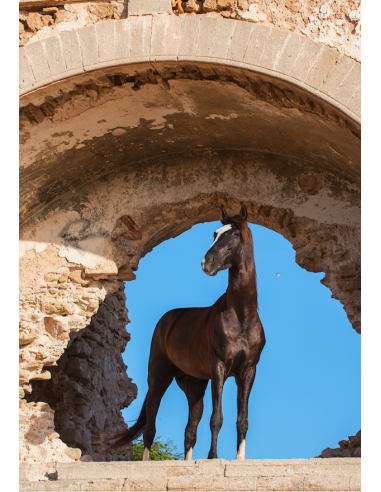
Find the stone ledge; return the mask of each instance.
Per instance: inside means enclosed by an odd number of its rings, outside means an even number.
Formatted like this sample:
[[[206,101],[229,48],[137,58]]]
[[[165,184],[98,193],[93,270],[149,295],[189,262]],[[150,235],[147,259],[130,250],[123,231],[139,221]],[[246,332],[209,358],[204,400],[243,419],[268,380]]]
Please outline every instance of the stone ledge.
[[[55,468],[59,480],[42,480],[44,472],[44,465],[20,463],[20,491],[91,491],[174,490],[191,490],[210,491],[227,490],[231,491],[288,490],[313,491],[361,490],[361,458],[336,458],[330,459],[257,460],[235,461],[211,460],[150,462],[58,463]],[[36,478],[41,475],[41,480]]]

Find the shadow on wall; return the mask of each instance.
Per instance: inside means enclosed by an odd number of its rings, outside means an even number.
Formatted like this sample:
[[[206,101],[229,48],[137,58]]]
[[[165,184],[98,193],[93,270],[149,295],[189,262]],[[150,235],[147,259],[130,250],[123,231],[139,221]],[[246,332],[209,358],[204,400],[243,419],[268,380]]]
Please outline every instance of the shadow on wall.
[[[47,402],[55,413],[54,418],[55,428],[63,442],[72,447],[81,449],[83,455],[92,455],[95,451],[92,446],[92,435],[109,434],[127,428],[120,410],[129,405],[137,396],[137,387],[126,374],[127,367],[124,363],[121,355],[131,337],[124,326],[129,322],[125,302],[124,284],[122,284],[117,292],[107,295],[96,314],[92,317],[90,325],[78,332],[72,334],[67,348],[55,366],[49,367],[52,377],[49,381],[32,381],[32,393],[26,397],[28,402]],[[114,452],[93,459],[96,461],[119,461],[132,460],[132,446],[126,446]],[[34,441],[40,437],[40,445],[46,437],[41,431],[43,415],[34,424],[34,428],[29,429],[25,437]]]

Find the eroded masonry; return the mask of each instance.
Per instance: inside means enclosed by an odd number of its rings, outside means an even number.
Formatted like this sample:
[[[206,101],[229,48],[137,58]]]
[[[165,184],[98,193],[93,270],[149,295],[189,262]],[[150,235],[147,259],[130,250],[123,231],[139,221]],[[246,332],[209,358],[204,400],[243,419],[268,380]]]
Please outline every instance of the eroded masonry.
[[[353,327],[360,334],[360,65],[359,61],[360,7],[358,1],[315,2],[262,0],[252,4],[239,1],[188,1],[171,6],[171,2],[58,2],[24,0],[20,6],[20,460],[29,463],[72,462],[93,454],[92,435],[111,432],[126,426],[119,410],[131,404],[138,390],[128,376],[121,355],[130,339],[123,281],[133,281],[140,259],[164,240],[178,235],[199,222],[217,220],[221,204],[233,215],[246,203],[250,222],[273,229],[292,243],[298,264],[309,271],[326,273],[322,282],[342,304]],[[360,456],[359,435],[342,445],[341,456]],[[130,447],[100,459],[111,461],[131,459]]]

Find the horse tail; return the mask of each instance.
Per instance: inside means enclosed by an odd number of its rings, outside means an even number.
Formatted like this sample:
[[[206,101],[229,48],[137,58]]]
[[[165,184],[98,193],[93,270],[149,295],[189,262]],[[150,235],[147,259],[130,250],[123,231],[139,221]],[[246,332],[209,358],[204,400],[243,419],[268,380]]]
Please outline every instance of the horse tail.
[[[92,442],[99,448],[101,444],[109,444],[106,448],[94,454],[93,456],[100,456],[117,449],[132,442],[142,435],[147,421],[147,413],[146,409],[147,395],[142,406],[139,416],[137,420],[133,426],[127,429],[109,436],[99,441]],[[111,443],[109,442],[116,440],[115,442]]]

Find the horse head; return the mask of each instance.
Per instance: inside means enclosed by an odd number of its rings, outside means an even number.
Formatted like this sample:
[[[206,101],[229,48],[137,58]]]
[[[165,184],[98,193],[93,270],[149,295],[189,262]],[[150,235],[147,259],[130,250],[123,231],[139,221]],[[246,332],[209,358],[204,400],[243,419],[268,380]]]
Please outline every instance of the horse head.
[[[247,224],[247,209],[245,205],[241,206],[240,214],[230,217],[226,213],[225,209],[222,205],[220,218],[223,226],[218,229],[214,232],[214,241],[205,255],[202,261],[202,268],[205,273],[210,276],[216,275],[218,271],[237,266],[243,262],[246,241],[251,238],[251,234]]]

